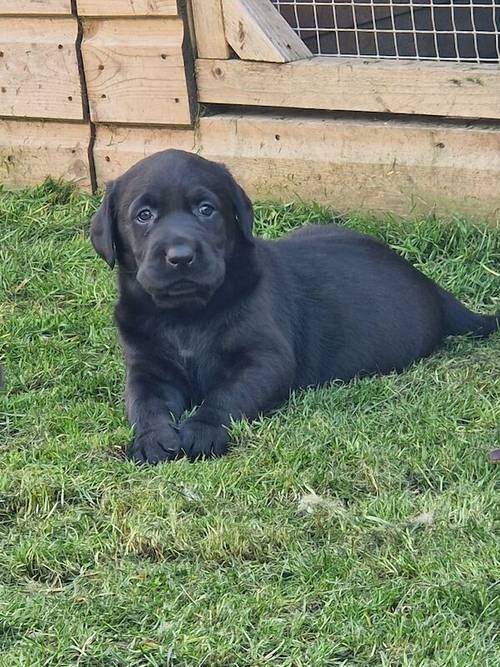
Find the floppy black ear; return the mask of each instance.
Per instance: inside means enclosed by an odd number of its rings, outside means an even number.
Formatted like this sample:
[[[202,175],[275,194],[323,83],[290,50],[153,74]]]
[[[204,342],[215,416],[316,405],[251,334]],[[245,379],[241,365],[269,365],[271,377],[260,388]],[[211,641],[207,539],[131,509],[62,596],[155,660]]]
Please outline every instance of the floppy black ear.
[[[253,223],[253,208],[252,203],[243,189],[236,181],[230,173],[226,170],[231,183],[231,195],[235,211],[235,217],[244,238],[246,242],[252,245],[254,244],[254,238],[252,233]]]
[[[106,261],[108,265],[113,269],[116,257],[116,252],[114,240],[114,229],[115,223],[113,205],[113,183],[107,185],[105,196],[100,207],[94,215],[91,222],[91,226],[90,235],[93,246],[99,256]]]

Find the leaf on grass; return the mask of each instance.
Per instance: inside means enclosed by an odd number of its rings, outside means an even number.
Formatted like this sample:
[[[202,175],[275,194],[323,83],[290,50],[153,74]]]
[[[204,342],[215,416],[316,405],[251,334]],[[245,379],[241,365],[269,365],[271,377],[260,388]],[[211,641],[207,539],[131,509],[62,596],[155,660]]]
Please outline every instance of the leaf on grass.
[[[180,490],[180,491],[185,498],[192,502],[200,502],[201,498],[199,494],[192,488],[184,484],[182,484]]]
[[[311,493],[302,496],[299,501],[297,511],[301,514],[311,514],[318,510],[326,510],[333,514],[345,513],[345,507],[342,501],[321,496],[312,491]]]
[[[434,515],[430,512],[423,512],[410,520],[408,525],[413,528],[426,528],[434,526]]]

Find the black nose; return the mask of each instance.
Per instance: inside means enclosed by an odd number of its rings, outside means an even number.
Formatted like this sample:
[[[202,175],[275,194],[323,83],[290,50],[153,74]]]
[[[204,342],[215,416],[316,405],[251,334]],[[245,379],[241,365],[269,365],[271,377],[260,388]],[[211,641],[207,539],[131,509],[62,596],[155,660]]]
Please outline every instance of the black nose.
[[[169,248],[166,253],[166,259],[167,263],[175,267],[191,265],[194,261],[195,257],[195,250],[187,244],[177,244]]]

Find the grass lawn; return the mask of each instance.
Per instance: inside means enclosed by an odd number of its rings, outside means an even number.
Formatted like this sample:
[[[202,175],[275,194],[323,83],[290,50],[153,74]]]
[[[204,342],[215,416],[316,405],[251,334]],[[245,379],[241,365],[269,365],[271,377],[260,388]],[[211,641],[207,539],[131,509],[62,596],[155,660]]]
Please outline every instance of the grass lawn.
[[[130,437],[122,402],[124,374],[112,318],[114,275],[94,254],[87,236],[88,221],[98,198],[72,193],[68,187],[49,184],[19,193],[0,192],[0,343],[9,386],[0,399],[0,667],[68,666],[233,667],[428,666],[499,667],[500,649],[493,641],[499,605],[494,586],[499,570],[494,521],[496,468],[488,462],[488,451],[498,445],[500,402],[500,334],[483,343],[460,338],[399,376],[369,379],[298,394],[279,413],[254,423],[234,426],[235,447],[227,459],[191,464],[185,461],[139,469],[123,458]],[[396,221],[349,218],[346,224],[381,237],[472,307],[489,312],[500,310],[500,232],[458,221],[445,225],[429,219],[408,226]],[[257,206],[257,232],[274,237],[303,222],[328,220],[329,213],[314,207]]]

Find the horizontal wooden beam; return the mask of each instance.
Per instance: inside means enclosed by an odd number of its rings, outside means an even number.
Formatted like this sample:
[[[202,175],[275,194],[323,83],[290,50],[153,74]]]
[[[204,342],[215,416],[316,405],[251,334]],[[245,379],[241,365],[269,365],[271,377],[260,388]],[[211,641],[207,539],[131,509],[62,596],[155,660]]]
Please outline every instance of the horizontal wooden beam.
[[[6,116],[83,120],[82,98],[76,51],[77,29],[77,21],[72,17],[51,18],[15,17],[0,17],[1,48],[0,67],[0,115]]]
[[[83,17],[102,17],[153,16],[178,16],[177,4],[177,0],[77,0],[77,10],[79,15]]]
[[[94,159],[98,186],[103,187],[105,183],[121,175],[136,162],[153,153],[170,148],[175,148],[190,151],[195,150],[195,134],[193,130],[185,129],[161,128],[149,128],[111,125],[97,125],[94,147]]]
[[[0,181],[7,187],[15,188],[36,185],[42,182],[47,176],[75,183],[81,189],[90,191],[90,170],[88,154],[90,139],[90,127],[84,123],[73,123],[50,121],[13,120],[1,119],[0,124]]]
[[[499,225],[500,216],[500,130],[452,126],[446,124],[393,121],[281,117],[257,114],[223,114],[200,119],[196,148],[203,156],[226,164],[252,197],[266,200],[293,201],[314,201],[329,205],[340,211],[372,212],[376,214],[391,212],[407,216],[436,214],[445,216],[457,214]]]
[[[0,0],[0,15],[26,15],[39,16],[62,15],[71,15],[71,0]]]
[[[264,200],[320,202],[341,211],[381,214],[389,212],[411,217],[435,214],[445,216],[458,214],[495,225],[500,223],[500,130],[452,126],[438,122],[394,121],[284,117],[262,113],[228,114],[201,117],[196,133],[190,130],[97,125],[94,152],[96,169],[99,186],[118,176],[143,157],[167,148],[178,148],[199,153],[208,158],[225,163],[253,198]]]
[[[246,62],[235,60],[196,60],[196,71],[199,100],[203,103],[344,111],[360,111],[384,113],[429,115],[474,118],[500,119],[500,71],[497,65],[489,65],[401,61],[381,61],[331,57],[314,57],[310,59],[283,64]]]

